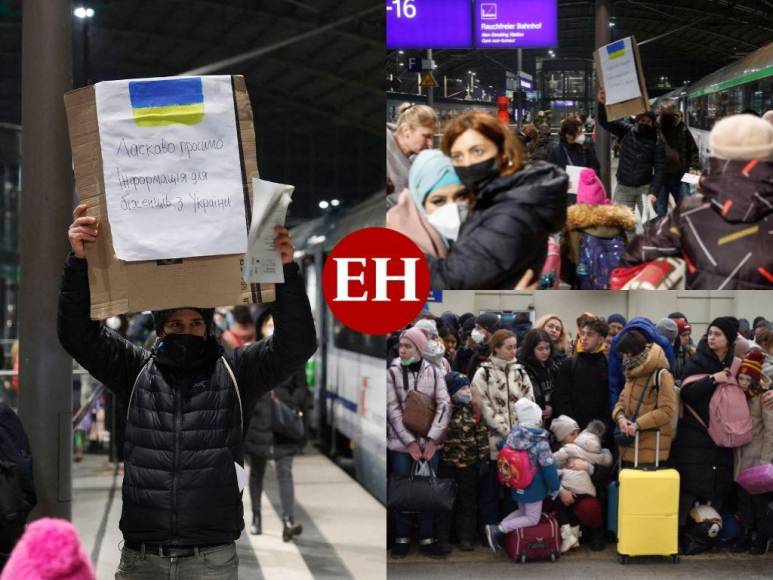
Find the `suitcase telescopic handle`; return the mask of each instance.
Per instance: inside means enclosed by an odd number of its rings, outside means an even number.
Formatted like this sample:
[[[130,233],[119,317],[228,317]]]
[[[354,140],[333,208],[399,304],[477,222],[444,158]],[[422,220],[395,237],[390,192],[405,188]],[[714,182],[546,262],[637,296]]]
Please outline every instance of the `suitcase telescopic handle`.
[[[657,470],[659,467],[660,441],[660,429],[655,429],[656,437],[655,469]],[[634,468],[638,468],[638,464],[639,446],[640,439],[639,437],[640,433],[638,429],[636,430],[635,437],[634,464]]]

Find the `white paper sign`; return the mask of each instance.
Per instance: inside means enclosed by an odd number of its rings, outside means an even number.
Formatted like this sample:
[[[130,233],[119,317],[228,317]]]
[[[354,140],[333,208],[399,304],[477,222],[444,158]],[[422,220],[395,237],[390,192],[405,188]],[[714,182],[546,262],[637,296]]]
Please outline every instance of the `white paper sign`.
[[[244,195],[231,80],[229,76],[204,76],[110,81],[95,84],[95,90],[108,213],[116,256],[125,261],[154,260],[245,253],[247,240]]]
[[[569,178],[569,186],[568,193],[576,194],[578,190],[578,185],[580,181],[580,174],[587,167],[581,166],[567,165],[565,170]]]
[[[685,173],[681,179],[681,182],[687,183],[693,185],[698,185],[700,179],[700,175],[688,173]]]
[[[641,97],[641,93],[631,38],[628,37],[599,48],[600,65],[602,70],[603,83],[606,95],[606,105],[612,105]]]
[[[276,234],[274,226],[284,226],[286,218],[287,209],[292,200],[294,186],[266,181],[253,177],[253,195],[252,218],[249,234],[248,247],[244,262],[243,279],[249,283],[284,283],[284,278],[281,257],[274,244]]]

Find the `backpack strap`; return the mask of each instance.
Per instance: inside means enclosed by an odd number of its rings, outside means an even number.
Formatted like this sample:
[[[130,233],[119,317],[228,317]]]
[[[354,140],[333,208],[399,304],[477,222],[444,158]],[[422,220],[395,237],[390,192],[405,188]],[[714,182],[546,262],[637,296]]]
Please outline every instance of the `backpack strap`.
[[[239,391],[238,384],[232,369],[224,357],[220,357],[232,381],[234,388],[237,400],[239,404],[240,430],[243,437],[244,433],[244,427],[243,423],[244,419],[243,408],[241,398]]]
[[[708,431],[708,427],[697,412],[694,410],[692,406],[686,403],[684,403],[684,408],[686,408],[693,416],[699,423],[702,426]]]

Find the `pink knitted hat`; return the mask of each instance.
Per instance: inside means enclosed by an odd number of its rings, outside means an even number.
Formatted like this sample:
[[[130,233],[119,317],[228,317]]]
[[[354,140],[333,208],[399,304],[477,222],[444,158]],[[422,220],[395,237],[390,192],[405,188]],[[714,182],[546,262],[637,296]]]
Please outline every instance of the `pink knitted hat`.
[[[89,558],[81,546],[77,531],[71,523],[60,519],[44,518],[34,522],[28,526],[26,531],[14,549],[4,569],[0,580],[95,580],[96,576]]]
[[[401,338],[405,338],[415,345],[418,350],[421,357],[423,353],[426,352],[428,345],[428,338],[420,328],[412,327],[402,333]]]
[[[592,169],[586,168],[580,174],[577,195],[577,204],[600,205],[606,205],[611,203],[607,196],[603,185]]]

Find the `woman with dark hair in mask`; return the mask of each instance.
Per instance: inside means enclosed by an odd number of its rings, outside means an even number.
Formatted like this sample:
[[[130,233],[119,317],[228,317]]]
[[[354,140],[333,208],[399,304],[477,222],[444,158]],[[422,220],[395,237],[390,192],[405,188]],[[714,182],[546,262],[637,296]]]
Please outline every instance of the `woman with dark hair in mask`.
[[[524,166],[524,150],[511,131],[489,114],[469,111],[453,119],[445,128],[441,149],[452,161],[457,174],[467,189],[475,195],[475,207],[462,225],[456,242],[445,259],[429,258],[432,288],[453,289],[513,289],[528,270],[538,275],[546,258],[549,234],[560,230],[566,221],[566,193],[569,179],[561,170],[546,162],[534,162]]]
[[[565,170],[568,165],[592,168],[598,177],[600,175],[600,166],[593,148],[586,143],[586,137],[581,120],[573,116],[567,118],[562,122],[559,134],[560,142],[551,145],[546,160]],[[574,203],[576,199],[576,194],[569,194],[569,202]]]

